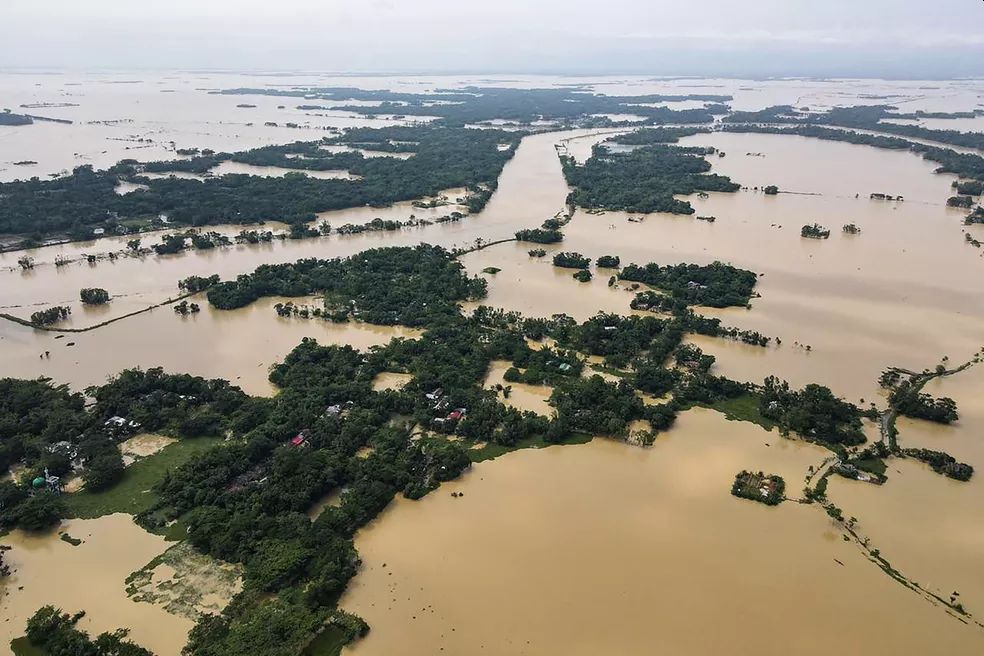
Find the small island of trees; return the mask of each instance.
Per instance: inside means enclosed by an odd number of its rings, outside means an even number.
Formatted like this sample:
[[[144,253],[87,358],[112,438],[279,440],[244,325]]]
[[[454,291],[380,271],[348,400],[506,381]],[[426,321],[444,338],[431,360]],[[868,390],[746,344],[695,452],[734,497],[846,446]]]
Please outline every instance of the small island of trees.
[[[816,223],[804,225],[801,229],[801,237],[815,239],[827,239],[830,235],[830,230]]]
[[[973,466],[959,462],[952,456],[944,452],[917,448],[907,448],[902,450],[902,454],[919,460],[927,464],[937,473],[959,481],[967,481],[972,477],[974,470]]]
[[[92,305],[101,305],[109,302],[110,296],[106,290],[101,288],[85,288],[80,290],[80,299],[83,304]]]
[[[619,256],[607,255],[603,255],[597,259],[596,265],[601,268],[618,268],[620,265],[620,260]]]
[[[767,195],[776,195],[780,192],[776,185],[768,185],[763,188],[763,192]]]
[[[677,199],[675,195],[710,191],[735,192],[741,187],[725,176],[708,173],[712,165],[703,157],[710,152],[707,148],[658,145],[643,146],[627,152],[612,152],[599,144],[594,147],[591,157],[581,166],[571,157],[562,157],[563,171],[569,185],[575,188],[568,196],[568,203],[593,210],[620,210],[639,213],[666,212],[678,214],[693,214],[694,210],[689,202]]]
[[[582,269],[574,273],[572,277],[579,282],[583,283],[588,282],[593,278],[591,272],[586,269]]]
[[[554,266],[566,268],[585,269],[590,265],[591,259],[584,256],[576,252],[561,252],[554,255],[552,261]]]
[[[731,491],[731,494],[737,497],[746,499],[772,506],[777,505],[784,500],[785,482],[781,476],[774,474],[766,475],[760,471],[756,473],[743,470],[736,475]]]
[[[536,228],[520,230],[514,234],[518,241],[545,244],[557,243],[563,240],[563,233],[556,229],[547,229]]]
[[[30,317],[30,322],[36,326],[46,326],[65,319],[71,314],[71,309],[66,306],[56,306],[32,313]]]

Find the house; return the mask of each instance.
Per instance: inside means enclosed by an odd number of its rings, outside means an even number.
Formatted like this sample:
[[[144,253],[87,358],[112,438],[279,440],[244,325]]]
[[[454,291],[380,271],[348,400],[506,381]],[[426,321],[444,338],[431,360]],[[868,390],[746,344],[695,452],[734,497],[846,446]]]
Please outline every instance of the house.
[[[571,370],[572,369],[572,365],[568,363],[562,363],[558,366],[558,370],[562,372],[567,372]]]
[[[290,440],[291,445],[296,447],[300,447],[306,443],[306,436],[302,433],[300,433]]]
[[[104,424],[104,429],[110,436],[115,437],[129,434],[139,429],[141,425],[140,423],[120,416],[112,416]]]
[[[429,393],[425,394],[425,396],[428,400],[435,401],[439,400],[444,394],[443,388],[438,388],[433,391]]]
[[[442,397],[432,408],[436,411],[442,411],[450,407],[450,399],[446,397]]]
[[[53,454],[63,456],[71,460],[75,459],[77,456],[77,448],[68,441],[59,441],[48,446],[47,451]]]
[[[93,231],[93,235],[98,236],[104,235],[105,233],[105,229],[103,228],[95,228]]]
[[[339,416],[342,412],[342,406],[339,404],[335,404],[328,407],[325,412],[325,416]]]

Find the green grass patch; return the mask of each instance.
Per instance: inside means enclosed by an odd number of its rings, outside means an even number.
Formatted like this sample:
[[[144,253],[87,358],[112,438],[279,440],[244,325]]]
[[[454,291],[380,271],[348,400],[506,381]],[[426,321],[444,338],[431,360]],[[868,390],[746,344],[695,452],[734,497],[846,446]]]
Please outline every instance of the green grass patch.
[[[67,517],[89,519],[120,512],[135,515],[150,508],[159,500],[153,488],[164,476],[167,471],[176,468],[205,451],[221,443],[221,438],[188,438],[172,443],[157,453],[132,464],[126,468],[122,480],[109,490],[98,492],[83,491],[62,495],[67,507]]]
[[[567,445],[584,444],[591,441],[592,435],[576,433],[567,440],[555,443],[547,442],[541,437],[531,438],[519,441],[514,445],[508,446],[490,443],[479,449],[468,449],[470,459],[475,463],[493,459],[517,450],[534,448],[542,448],[554,445]]]
[[[759,397],[750,393],[741,396],[717,402],[703,407],[707,407],[722,413],[730,420],[751,422],[758,425],[767,430],[772,430],[777,424],[762,415],[759,409]]]
[[[860,459],[852,462],[858,469],[865,472],[884,476],[887,468],[885,463],[881,458],[870,457],[868,458]]]
[[[338,656],[348,641],[345,633],[336,627],[328,626],[316,636],[308,646],[303,650],[303,656]]]
[[[27,636],[14,639],[10,643],[10,648],[14,656],[48,656],[47,652],[31,643]]]

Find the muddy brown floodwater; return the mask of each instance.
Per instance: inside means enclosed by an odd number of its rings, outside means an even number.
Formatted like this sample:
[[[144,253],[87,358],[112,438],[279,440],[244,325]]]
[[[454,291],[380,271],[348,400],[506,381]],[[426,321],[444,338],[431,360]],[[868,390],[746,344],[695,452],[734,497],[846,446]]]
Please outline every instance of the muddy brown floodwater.
[[[880,572],[819,509],[788,502],[773,509],[729,496],[734,474],[742,468],[780,473],[795,495],[808,468],[828,453],[707,411],[690,411],[649,450],[598,439],[587,445],[521,451],[484,464],[418,502],[399,500],[356,537],[365,564],[341,603],[374,626],[352,654],[681,654],[983,653],[984,631],[960,623]],[[750,190],[688,198],[699,215],[714,215],[714,223],[681,216],[578,213],[541,261],[527,256],[532,244],[505,243],[462,258],[471,274],[495,265],[486,304],[538,316],[562,312],[583,320],[599,310],[628,313],[632,292],[606,284],[612,271],[593,269],[595,280],[580,284],[549,262],[556,250],[621,256],[623,264],[727,261],[762,274],[751,309],[700,310],[727,323],[782,339],[782,345],[759,348],[707,337],[690,340],[718,358],[715,373],[755,383],[774,373],[798,386],[819,381],[853,401],[881,399],[875,380],[885,366],[932,367],[944,354],[962,362],[984,343],[984,286],[979,285],[983,251],[964,244],[963,229],[984,240],[982,226],[962,227],[962,213],[943,206],[953,180],[913,154],[788,136],[713,134],[685,138],[683,145],[713,145],[728,153],[711,165]],[[125,248],[122,238],[36,249],[37,269],[21,272],[16,253],[0,254],[0,307],[26,317],[38,306],[72,305],[71,327],[91,325],[174,297],[179,278],[217,273],[227,280],[265,263],[350,255],[370,247],[434,243],[450,247],[509,237],[518,229],[537,225],[563,208],[567,189],[555,152],[560,143],[581,160],[607,132],[581,130],[525,136],[484,212],[459,222],[421,228],[55,267],[54,259]],[[76,122],[1,129],[0,179],[54,173],[85,162],[104,167],[124,157],[171,159],[174,146],[232,150],[330,135],[324,128],[395,124],[332,110],[304,113],[283,99],[258,97],[252,110],[235,108],[241,97],[211,95],[195,89],[265,85],[233,75],[149,76],[125,86],[113,75],[0,76],[0,93],[12,105],[69,99],[80,106],[37,111]],[[154,366],[230,380],[252,394],[273,394],[267,371],[304,337],[363,348],[417,331],[277,318],[270,298],[232,312],[216,311],[199,297],[202,313],[179,318],[167,306],[84,333],[54,334],[0,321],[2,375],[30,378],[43,375],[79,388],[101,382],[125,367]],[[121,514],[63,525],[82,545],[14,533],[3,538],[16,574],[0,586],[0,644],[23,633],[23,622],[44,602],[88,611],[82,627],[94,632],[129,626],[134,639],[164,656],[177,654],[192,623],[151,604],[127,600],[123,580],[168,547]],[[892,460],[884,487],[832,478],[828,495],[898,570],[942,597],[957,591],[968,611],[983,615],[984,481],[956,483],[913,461]],[[891,102],[909,111],[968,111],[982,101],[979,82],[660,80],[620,76],[598,81],[595,91],[612,94],[733,93],[735,109]],[[978,468],[984,467],[984,366],[926,386],[926,392],[957,399],[961,420],[948,428],[900,419],[901,445],[945,450]],[[579,78],[342,78],[291,76],[289,83],[417,90],[471,84],[535,87],[585,81]],[[385,209],[359,208],[322,214],[333,225],[446,214],[452,206],[422,210],[403,203]],[[548,387],[514,385],[509,404],[549,414]],[[82,308],[77,293],[83,287],[104,287],[115,297],[108,307]],[[802,240],[799,227],[816,221],[832,229],[828,241]],[[771,184],[791,193],[768,197],[750,188]],[[486,385],[502,382],[505,362],[491,367]],[[869,200],[871,192],[905,196],[902,203]],[[339,502],[340,491],[325,498],[310,514]],[[406,379],[390,373],[376,382],[391,387]],[[859,236],[841,233],[846,222],[862,227]]]
[[[795,491],[807,467],[823,458],[823,449],[787,440],[749,424],[730,422],[713,411],[690,411],[649,450],[597,438],[587,445],[515,452],[493,462],[479,464],[462,478],[417,502],[398,500],[355,539],[365,565],[340,604],[366,618],[373,628],[368,637],[345,651],[354,655],[401,654],[588,654],[828,654],[835,648],[851,653],[975,653],[984,648],[984,633],[960,623],[890,579],[865,559],[819,509],[788,502],[774,509],[735,498],[728,493],[735,474],[743,468],[780,473]]]
[[[360,349],[389,342],[394,337],[416,338],[420,331],[398,326],[378,326],[356,322],[334,323],[318,319],[281,318],[272,307],[278,302],[304,303],[306,299],[266,298],[238,310],[226,311],[213,309],[204,298],[195,298],[202,308],[199,314],[179,316],[167,306],[84,333],[55,333],[39,331],[6,321],[0,322],[0,348],[3,352],[4,375],[28,378],[44,375],[77,389],[105,383],[107,378],[127,368],[164,366],[167,371],[227,379],[250,394],[268,396],[275,391],[268,379],[270,367],[281,360],[306,337],[317,339],[321,344],[348,344]],[[38,357],[47,350],[51,357]]]
[[[138,570],[167,549],[169,545],[165,540],[138,527],[129,515],[115,514],[96,519],[64,521],[53,533],[30,534],[17,530],[0,539],[0,543],[13,548],[4,555],[14,572],[10,577],[0,581],[0,651],[5,651],[11,640],[23,636],[26,620],[41,606],[51,604],[69,613],[85,610],[86,614],[78,626],[93,635],[119,628],[129,628],[131,639],[161,656],[178,656],[193,622],[189,619],[168,613],[161,606],[133,601],[127,596],[125,580],[133,572]],[[77,547],[59,538],[60,531],[82,541]]]

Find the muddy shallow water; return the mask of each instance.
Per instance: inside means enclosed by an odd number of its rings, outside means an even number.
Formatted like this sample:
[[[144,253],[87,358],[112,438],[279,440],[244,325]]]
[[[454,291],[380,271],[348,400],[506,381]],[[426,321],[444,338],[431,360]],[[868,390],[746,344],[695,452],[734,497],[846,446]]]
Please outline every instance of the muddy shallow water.
[[[125,579],[167,549],[169,545],[165,540],[138,527],[128,515],[115,514],[96,519],[64,521],[56,531],[38,535],[16,531],[0,539],[0,544],[13,546],[4,556],[14,571],[8,579],[0,579],[0,650],[4,651],[10,641],[23,635],[26,621],[41,605],[52,604],[70,614],[84,609],[87,613],[78,626],[93,635],[119,628],[131,628],[131,639],[161,656],[178,656],[193,622],[189,619],[168,613],[159,605],[136,602],[127,597]],[[76,547],[59,538],[59,531],[83,542]]]
[[[728,495],[735,472],[744,468],[780,473],[796,495],[807,467],[827,453],[709,412],[693,411],[647,450],[599,439],[587,445],[518,452],[484,464],[417,503],[399,500],[357,537],[364,567],[341,604],[367,618],[374,630],[350,651],[355,654],[546,653],[821,654],[836,649],[850,653],[981,653],[984,633],[961,624],[882,574],[818,509],[787,503],[773,510]],[[628,313],[632,292],[608,285],[609,269],[583,284],[549,262],[559,249],[621,256],[623,264],[727,261],[762,274],[751,309],[700,310],[727,323],[783,339],[766,349],[697,336],[689,340],[718,357],[715,373],[755,383],[774,373],[796,385],[819,381],[855,402],[879,400],[876,378],[885,366],[932,367],[944,354],[959,362],[981,347],[984,315],[983,252],[964,244],[961,212],[944,207],[953,177],[933,174],[934,165],[912,154],[794,137],[713,133],[684,139],[684,145],[713,145],[728,153],[711,166],[749,188],[771,184],[795,193],[769,197],[753,190],[687,198],[711,223],[680,216],[576,213],[561,243],[539,261],[526,254],[533,244],[503,244],[462,258],[470,274],[495,265],[484,303],[537,316],[563,312],[583,320],[599,310]],[[371,247],[431,243],[461,247],[533,227],[562,209],[568,192],[555,152],[559,142],[581,160],[611,131],[571,131],[527,136],[504,170],[487,209],[458,223],[385,232],[56,267],[53,259],[124,248],[123,237],[35,250],[36,270],[19,272],[16,253],[0,254],[0,307],[25,317],[37,306],[71,304],[73,327],[92,325],[177,295],[176,281],[191,274],[233,277],[266,263],[348,255]],[[48,173],[85,162],[104,167],[122,157],[173,158],[169,143],[229,150],[323,136],[326,128],[394,123],[337,112],[301,113],[290,99],[251,97],[254,109],[234,108],[244,97],[207,95],[195,88],[250,86],[240,75],[146,79],[135,85],[109,84],[113,76],[85,76],[83,88],[52,77],[36,88],[25,77],[0,75],[0,87],[14,103],[70,99],[81,107],[35,110],[76,120],[75,125],[37,124],[22,132],[0,128],[0,179]],[[31,378],[44,375],[82,389],[132,365],[229,379],[252,394],[273,394],[267,371],[304,337],[366,348],[416,331],[276,317],[271,298],[232,312],[215,311],[200,297],[201,314],[179,318],[167,306],[85,333],[57,335],[0,321],[1,375]],[[136,640],[164,656],[177,653],[191,622],[126,598],[121,581],[167,547],[120,515],[65,525],[82,546],[13,534],[1,540],[22,546],[7,556],[19,572],[4,585],[2,643],[22,633],[23,622],[42,602],[89,610],[83,627],[95,632],[129,625]],[[888,483],[879,488],[834,478],[828,494],[898,569],[942,596],[957,590],[970,612],[984,612],[984,583],[978,558],[984,545],[980,474],[967,484],[946,480],[915,461],[891,462]],[[917,82],[670,80],[619,77],[594,87],[604,93],[734,93],[737,109],[886,102],[870,96],[888,96],[907,111],[970,110],[981,100],[974,82],[937,85]],[[962,419],[950,428],[900,420],[902,445],[941,449],[984,468],[984,366],[926,388],[927,392],[956,398]],[[358,208],[321,215],[333,225],[445,215],[453,206],[423,210],[404,203],[386,209]],[[305,76],[290,82],[414,90],[476,82],[465,77],[407,80]],[[549,414],[548,389],[514,384],[509,404]],[[81,308],[77,290],[95,285],[115,296],[109,307]],[[799,226],[817,221],[833,231],[826,241],[803,240]],[[481,83],[533,87],[546,85],[544,78],[522,77]],[[262,127],[264,120],[299,120],[310,128]],[[486,385],[501,383],[506,364],[493,363]],[[902,203],[869,200],[872,192],[904,195]],[[114,117],[133,118],[134,124],[87,125]],[[6,159],[38,159],[36,167],[13,167]],[[862,227],[860,236],[840,232],[849,221]],[[390,374],[379,385],[397,385],[404,379]],[[965,228],[984,240],[984,226]]]
[[[975,653],[984,647],[984,633],[960,623],[896,583],[863,558],[819,508],[789,503],[773,509],[729,495],[734,473],[744,468],[780,473],[795,491],[808,466],[824,457],[823,449],[788,441],[751,425],[729,422],[712,411],[693,411],[681,417],[677,426],[647,450],[597,438],[588,445],[517,452],[477,466],[462,478],[415,503],[401,499],[356,537],[364,565],[340,605],[365,617],[374,630],[346,653],[366,655],[456,653],[519,654],[675,653],[694,654],[827,654],[831,648],[831,629],[857,653]]]

